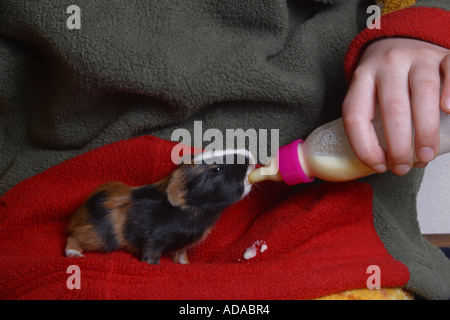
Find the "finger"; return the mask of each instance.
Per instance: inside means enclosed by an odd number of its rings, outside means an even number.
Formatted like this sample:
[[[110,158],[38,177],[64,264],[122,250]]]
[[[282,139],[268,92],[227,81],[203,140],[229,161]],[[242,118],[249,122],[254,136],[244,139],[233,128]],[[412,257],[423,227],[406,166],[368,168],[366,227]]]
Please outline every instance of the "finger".
[[[434,159],[439,150],[439,122],[440,116],[439,111],[440,89],[440,84],[439,65],[427,64],[424,60],[420,65],[415,65],[411,66],[409,78],[411,93],[411,104],[415,130],[415,153],[418,159],[423,162],[428,162]]]
[[[364,164],[376,172],[381,173],[387,171],[387,159],[385,151],[380,146],[372,122],[375,115],[376,107],[376,90],[374,78],[369,72],[359,67],[355,72],[350,86],[343,104],[343,122],[350,145],[358,159]]]
[[[408,81],[408,73],[395,70],[391,68],[383,69],[377,79],[378,95],[383,123],[383,130],[385,135],[387,148],[389,167],[396,175],[404,175],[411,169],[413,160],[412,139],[412,128]]]
[[[441,95],[441,108],[444,112],[449,113],[450,113],[450,54],[449,54],[444,57],[444,58],[441,63],[441,73],[443,76],[443,83]]]

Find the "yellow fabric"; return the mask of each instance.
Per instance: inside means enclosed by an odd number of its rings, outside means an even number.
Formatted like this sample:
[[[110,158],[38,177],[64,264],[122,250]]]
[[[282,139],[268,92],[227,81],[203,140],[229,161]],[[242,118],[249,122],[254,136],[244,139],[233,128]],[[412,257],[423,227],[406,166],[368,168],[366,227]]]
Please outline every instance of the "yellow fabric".
[[[377,1],[377,3],[382,5],[382,14],[388,13],[394,11],[411,6],[411,5],[415,4],[416,0],[386,0],[384,1]]]
[[[320,298],[315,300],[414,300],[413,295],[406,291],[401,288],[382,288],[380,289],[359,289],[351,290],[333,294]]]

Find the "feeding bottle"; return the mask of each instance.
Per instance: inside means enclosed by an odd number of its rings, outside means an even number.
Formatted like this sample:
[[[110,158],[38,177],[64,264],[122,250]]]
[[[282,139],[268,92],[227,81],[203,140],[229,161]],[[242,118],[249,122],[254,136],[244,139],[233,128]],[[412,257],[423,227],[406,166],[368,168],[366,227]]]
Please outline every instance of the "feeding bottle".
[[[304,141],[300,139],[280,148],[276,157],[272,158],[266,165],[255,170],[249,175],[249,180],[254,183],[266,180],[284,181],[289,185],[311,182],[316,177],[322,180],[339,182],[352,180],[376,173],[358,160],[349,143],[344,129],[342,117],[315,129]],[[450,152],[450,115],[440,111],[440,136],[439,155]],[[377,114],[373,121],[373,125],[380,145],[386,150],[386,143],[382,128],[381,115]],[[419,160],[414,156],[414,162]]]

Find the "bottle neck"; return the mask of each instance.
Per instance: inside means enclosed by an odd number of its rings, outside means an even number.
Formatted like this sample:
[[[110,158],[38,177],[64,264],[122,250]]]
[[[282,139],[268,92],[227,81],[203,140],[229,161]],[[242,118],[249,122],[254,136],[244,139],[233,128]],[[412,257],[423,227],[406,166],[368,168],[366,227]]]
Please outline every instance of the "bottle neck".
[[[305,155],[306,150],[305,146],[305,142],[301,142],[303,143],[298,144],[297,150],[298,160],[305,176],[307,177],[308,181],[305,182],[310,182],[314,180],[314,175],[311,171],[308,165],[308,162],[306,154]]]
[[[308,175],[306,167],[307,168],[305,159],[302,151],[300,150],[304,140],[298,139],[287,145],[280,148],[277,156],[279,168],[280,173],[284,181],[289,185],[294,185],[302,183],[308,183],[313,181],[315,178]]]

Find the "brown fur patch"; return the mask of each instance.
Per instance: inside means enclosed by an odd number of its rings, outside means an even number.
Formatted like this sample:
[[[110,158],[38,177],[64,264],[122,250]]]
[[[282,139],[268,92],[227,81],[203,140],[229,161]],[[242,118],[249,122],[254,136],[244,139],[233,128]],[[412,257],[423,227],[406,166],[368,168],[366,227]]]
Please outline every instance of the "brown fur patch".
[[[95,231],[92,224],[88,223],[89,215],[87,210],[84,205],[72,216],[72,217],[69,223],[68,229],[67,229],[70,234],[66,246],[66,250],[69,249],[75,250],[80,252],[80,253],[84,250],[100,250],[104,248],[104,244],[102,240]]]
[[[120,182],[112,182],[105,185],[104,186],[108,192],[109,198],[105,201],[104,206],[106,209],[110,211],[109,217],[113,226],[115,235],[120,247],[124,247],[129,246],[124,235],[124,227],[127,220],[127,214],[131,206],[131,201],[130,197],[132,188]]]
[[[169,175],[165,177],[157,182],[153,184],[158,191],[164,194],[165,193],[166,193],[167,188],[171,178],[171,175]]]
[[[193,169],[190,173],[192,174],[199,175],[203,174],[204,171],[209,170],[212,168],[220,167],[217,165],[210,165],[208,166],[192,164],[183,164],[178,167],[171,175],[161,180],[155,184],[159,190],[166,192],[169,202],[174,206],[178,206],[185,210],[186,206],[186,202],[185,198],[186,194],[186,185],[185,168],[189,167]]]
[[[120,247],[125,247],[128,245],[123,233],[124,227],[127,220],[127,213],[131,205],[130,196],[131,192],[131,188],[120,182],[110,182],[100,186],[92,193],[90,197],[103,191],[107,192],[108,198],[104,204],[104,208],[109,211],[109,218],[111,221],[114,229],[114,233]],[[86,207],[85,202],[76,213],[71,217],[67,231],[71,234],[67,241],[66,250],[71,249],[79,251],[80,253],[84,250],[94,251],[95,250],[101,250],[105,248],[104,242],[95,230],[94,226],[89,221],[90,213]]]
[[[185,197],[186,193],[186,183],[184,174],[183,170],[180,168],[173,172],[168,183],[166,191],[169,202],[174,206],[178,206],[182,208],[186,207]]]

